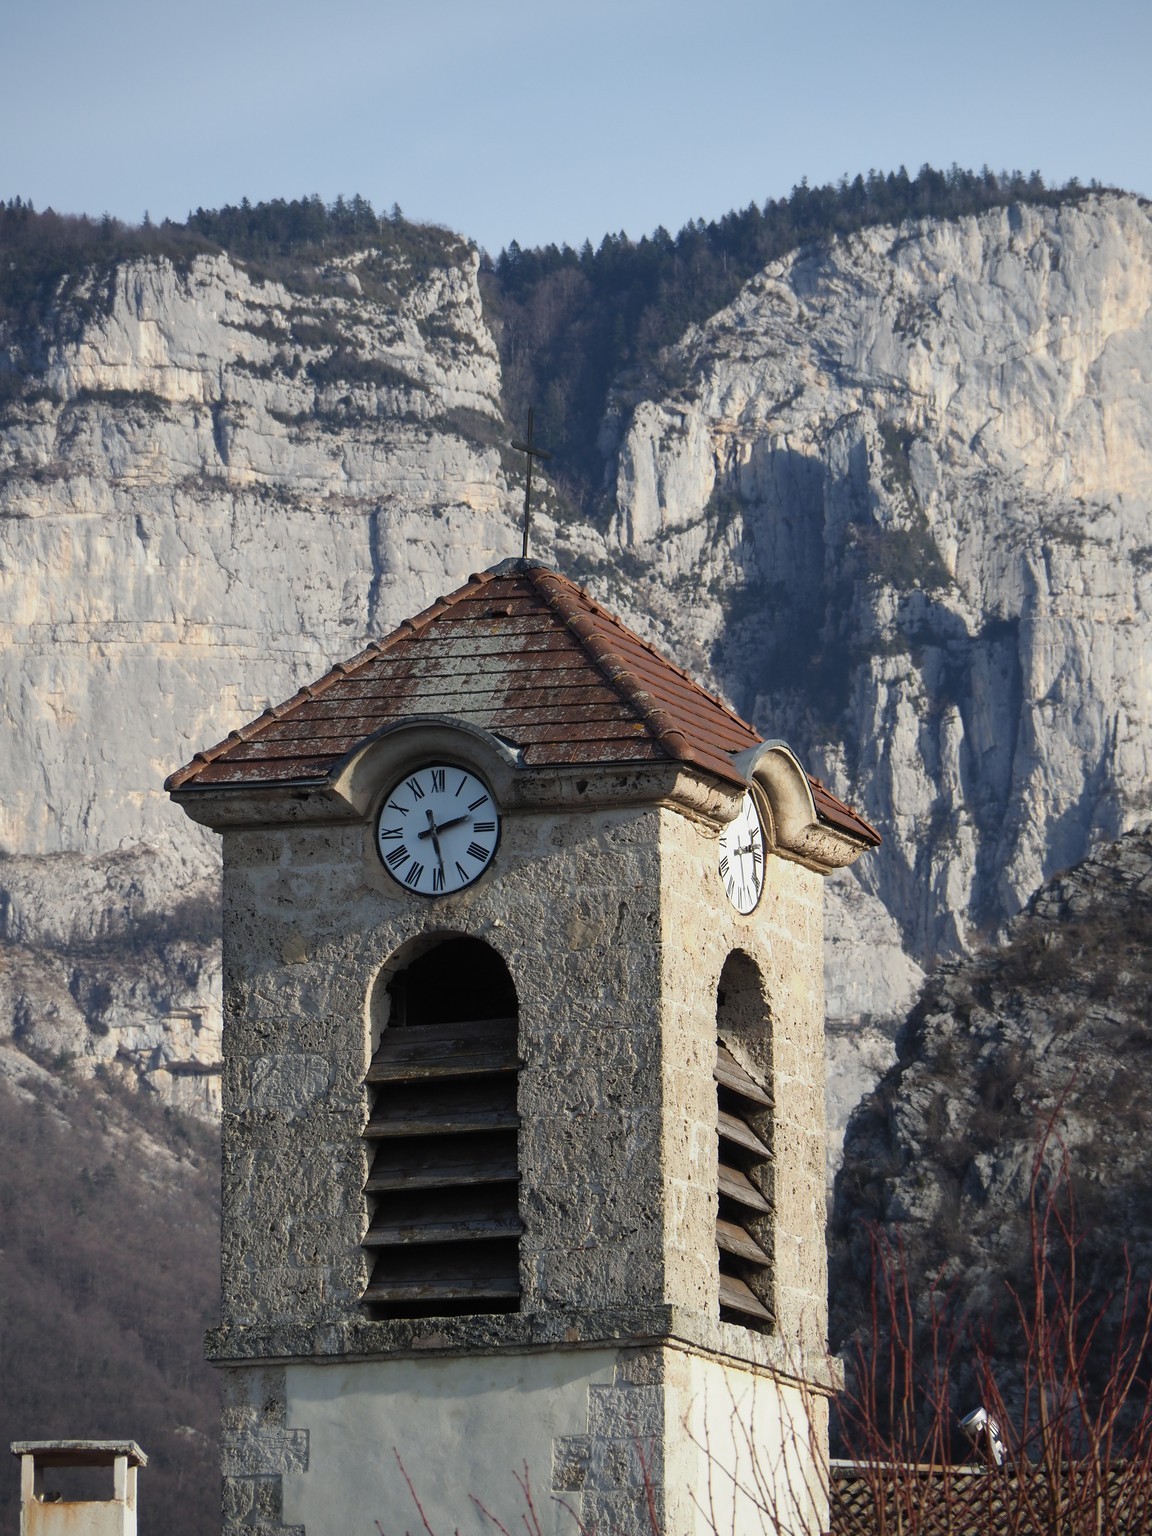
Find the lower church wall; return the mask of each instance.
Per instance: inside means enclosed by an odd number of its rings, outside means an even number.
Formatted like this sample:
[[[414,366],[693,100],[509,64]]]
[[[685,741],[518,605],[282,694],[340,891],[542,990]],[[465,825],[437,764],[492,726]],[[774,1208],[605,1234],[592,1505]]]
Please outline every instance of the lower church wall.
[[[523,1528],[527,1502],[518,1481],[526,1476],[543,1536],[578,1536],[581,1524],[596,1536],[748,1536],[812,1536],[826,1528],[818,1471],[825,1419],[823,1399],[761,1373],[658,1344],[649,1347],[306,1364],[228,1370],[226,1376],[224,1423],[224,1536],[393,1536],[430,1527],[439,1536],[488,1536],[496,1528],[475,1505],[477,1500],[509,1530]]]
[[[812,1388],[681,1351],[668,1352],[668,1408],[675,1427],[675,1453],[668,1457],[666,1495],[668,1536],[817,1536],[828,1529],[827,1397]]]

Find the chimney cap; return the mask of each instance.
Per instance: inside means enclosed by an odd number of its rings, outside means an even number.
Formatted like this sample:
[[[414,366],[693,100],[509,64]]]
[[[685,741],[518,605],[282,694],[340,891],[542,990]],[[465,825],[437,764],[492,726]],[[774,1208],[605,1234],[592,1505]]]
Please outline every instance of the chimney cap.
[[[12,1442],[10,1448],[14,1456],[32,1455],[39,1464],[45,1466],[112,1466],[118,1457],[126,1457],[130,1464],[142,1467],[147,1466],[147,1456],[134,1440],[77,1440],[56,1439]]]

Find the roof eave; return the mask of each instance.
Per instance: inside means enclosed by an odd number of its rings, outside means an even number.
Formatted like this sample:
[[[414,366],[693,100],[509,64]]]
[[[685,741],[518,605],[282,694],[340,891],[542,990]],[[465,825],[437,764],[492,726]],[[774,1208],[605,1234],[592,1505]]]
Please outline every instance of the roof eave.
[[[469,762],[487,776],[504,808],[529,811],[585,809],[645,804],[670,806],[691,819],[719,828],[727,824],[735,810],[734,796],[743,782],[733,775],[719,775],[713,765],[670,760],[532,765],[520,764],[506,748],[503,761],[473,738],[488,735],[473,728],[461,733],[456,724],[454,743],[446,731],[435,744],[454,759]],[[395,727],[338,762],[326,777],[186,785],[169,793],[191,819],[218,832],[256,826],[353,823],[365,821],[381,793],[403,767],[407,726],[428,724],[426,717]]]
[[[169,790],[170,797],[190,819],[213,830],[221,831],[227,828],[308,822],[346,822],[358,819],[357,810],[335,791],[328,777],[312,777],[261,783],[246,781],[232,783],[188,784]]]

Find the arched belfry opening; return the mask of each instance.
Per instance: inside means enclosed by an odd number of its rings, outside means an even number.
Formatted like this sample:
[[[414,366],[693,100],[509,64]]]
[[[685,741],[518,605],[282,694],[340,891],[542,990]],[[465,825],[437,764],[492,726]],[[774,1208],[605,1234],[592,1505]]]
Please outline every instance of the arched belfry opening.
[[[716,1067],[718,1151],[718,1199],[716,1235],[721,1320],[768,1332],[774,1327],[772,1284],[772,1227],[773,1103],[765,1082],[770,1081],[771,1023],[759,968],[747,954],[734,950],[725,961],[717,989],[717,1050]]]
[[[520,1299],[519,1259],[517,1070],[518,1008],[516,991],[505,963],[492,947],[473,937],[447,936],[381,978],[372,1005],[380,1037],[366,1077],[372,1104],[365,1135],[369,1145],[368,1201],[371,1220],[363,1242],[373,1261],[364,1300],[374,1318],[392,1318],[518,1311]]]

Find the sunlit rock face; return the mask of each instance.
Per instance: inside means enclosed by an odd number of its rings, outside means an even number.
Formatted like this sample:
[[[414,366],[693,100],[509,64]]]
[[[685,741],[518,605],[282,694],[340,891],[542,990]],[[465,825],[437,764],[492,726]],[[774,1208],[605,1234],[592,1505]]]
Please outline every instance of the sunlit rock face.
[[[664,391],[615,395],[601,433],[610,517],[586,522],[548,497],[537,515],[533,551],[550,558],[806,762],[882,830],[885,846],[828,887],[828,997],[833,1030],[878,1029],[872,1056],[935,960],[995,931],[1049,874],[1150,814],[1149,604],[1152,599],[1152,238],[1147,210],[1135,199],[1112,196],[866,232],[802,250],[768,268],[663,357]],[[467,246],[447,241],[443,262],[416,269],[376,251],[342,259],[291,288],[221,257],[129,262],[74,284],[36,336],[0,335],[0,367],[21,381],[0,414],[0,703],[8,748],[0,757],[0,849],[17,856],[127,857],[163,909],[217,870],[216,842],[169,806],[159,786],[169,769],[468,576],[519,548],[518,496],[500,404],[500,368]],[[21,944],[87,932],[95,905],[126,899],[59,874],[59,900],[32,899],[10,860],[0,878],[0,910],[24,912]],[[849,1048],[833,1104],[855,1096]],[[206,983],[163,1005],[191,1012]]]
[[[18,748],[0,759],[0,846],[43,853],[149,844],[198,873],[215,867],[213,840],[197,838],[159,791],[165,773],[196,750],[434,596],[470,566],[510,552],[515,539],[498,449],[476,442],[475,424],[499,427],[497,357],[480,312],[474,258],[409,282],[368,254],[361,265],[389,295],[374,301],[331,281],[309,296],[255,280],[223,258],[196,258],[184,272],[163,261],[124,264],[69,300],[72,340],[45,337],[32,397],[9,405],[0,442],[0,648],[6,732]]]
[[[1101,196],[1058,209],[1023,206],[974,218],[879,228],[796,252],[753,278],[733,303],[666,353],[662,371],[677,387],[655,397],[617,396],[601,436],[616,507],[594,577],[614,584],[620,609],[719,685],[766,735],[788,737],[806,761],[882,829],[885,846],[828,888],[829,1106],[834,1157],[861,1070],[871,1077],[891,1052],[882,1042],[934,960],[996,933],[1044,879],[1150,814],[1152,539],[1152,234],[1147,207],[1134,198]]]
[[[681,649],[708,653],[719,681],[767,735],[791,735],[804,756],[883,830],[885,846],[853,872],[893,921],[902,948],[919,967],[996,929],[1048,875],[1150,813],[1152,533],[1152,223],[1138,200],[1103,196],[1061,209],[1026,207],[950,222],[877,229],[792,255],[751,281],[732,305],[683,339],[664,369],[685,382],[664,399],[618,400],[614,428],[617,505],[608,550],[625,558],[636,603],[661,616]],[[891,1012],[914,986],[915,968],[878,965],[848,944],[846,968],[829,989],[849,1016]],[[834,905],[852,899],[849,879],[831,892]]]
[[[310,294],[255,279],[223,257],[198,257],[181,271],[165,260],[128,263],[80,282],[49,327],[11,347],[7,361],[25,374],[23,395],[6,402],[0,434],[0,700],[6,749],[0,756],[0,852],[23,856],[0,861],[0,937],[14,946],[0,1025],[40,1056],[85,1072],[118,1061],[172,1101],[211,1109],[219,1041],[219,958],[211,943],[196,962],[167,950],[150,997],[120,974],[114,946],[153,942],[157,914],[176,914],[161,936],[181,943],[189,892],[210,905],[219,858],[216,840],[170,807],[161,784],[174,767],[478,569],[514,551],[517,535],[500,455],[499,362],[478,301],[475,257],[461,244],[456,260],[418,276],[372,251],[316,276]],[[205,1068],[181,1079],[168,1070],[177,1054]],[[85,957],[70,968],[59,959],[69,948]],[[84,1003],[96,984],[103,1012]],[[200,912],[190,943],[203,940]]]

